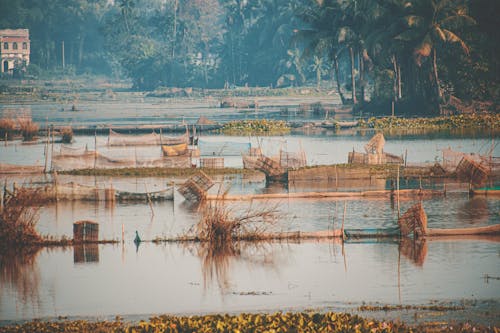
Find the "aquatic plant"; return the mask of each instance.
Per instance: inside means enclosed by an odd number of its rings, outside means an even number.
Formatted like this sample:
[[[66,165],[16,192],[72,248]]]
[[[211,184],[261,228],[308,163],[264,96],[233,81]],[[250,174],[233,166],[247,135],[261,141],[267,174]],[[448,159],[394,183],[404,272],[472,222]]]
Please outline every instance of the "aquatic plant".
[[[220,131],[224,134],[229,135],[269,135],[286,134],[290,132],[290,128],[285,121],[270,120],[264,119],[258,120],[244,120],[232,121],[225,124]]]
[[[442,117],[436,117],[428,118],[424,117],[414,118],[387,117],[377,118],[373,117],[366,120],[359,120],[359,127],[381,129],[390,129],[394,128],[405,129],[414,129],[418,128],[425,129],[443,129],[466,128],[500,128],[500,114],[465,114]]]
[[[13,119],[7,118],[4,118],[0,119],[0,139],[7,140],[11,140],[14,134],[15,128],[15,122]]]
[[[368,332],[372,333],[385,332],[397,333],[402,332],[460,332],[464,333],[473,332],[498,332],[498,328],[462,323],[449,324],[441,322],[425,322],[416,326],[410,326],[403,323],[390,321],[381,321],[366,319],[356,315],[328,312],[324,313],[310,312],[284,313],[280,311],[272,314],[260,313],[243,313],[234,315],[224,314],[215,314],[199,316],[178,316],[164,315],[152,317],[147,321],[128,323],[119,317],[114,321],[102,321],[96,322],[81,320],[64,320],[65,318],[49,322],[34,321],[22,324],[0,327],[0,333],[21,332],[48,332],[55,333],[78,332],[105,332],[138,333],[155,332],[159,333],[168,332],[333,332]]]
[[[258,208],[250,207],[243,215],[237,215],[227,206],[223,200],[216,200],[213,202],[207,203],[202,207],[201,218],[196,227],[196,232],[197,236],[200,240],[208,242],[212,248],[224,250],[230,243],[240,240],[249,240],[261,238],[270,226],[276,222],[278,215],[277,205]]]
[[[18,121],[20,129],[23,139],[23,141],[29,141],[33,140],[36,135],[38,134],[39,126],[30,119],[20,118]]]

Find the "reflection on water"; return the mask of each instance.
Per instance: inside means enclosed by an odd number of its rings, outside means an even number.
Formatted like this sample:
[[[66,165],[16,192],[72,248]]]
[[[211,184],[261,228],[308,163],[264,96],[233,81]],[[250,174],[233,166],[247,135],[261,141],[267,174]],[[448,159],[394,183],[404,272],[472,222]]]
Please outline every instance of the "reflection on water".
[[[138,253],[130,240],[122,246],[99,245],[99,261],[89,265],[73,264],[73,255],[62,249],[44,250],[29,261],[2,261],[2,283],[0,287],[0,319],[7,320],[60,316],[108,316],[133,314],[147,316],[154,313],[189,313],[294,310],[309,308],[324,308],[341,311],[367,303],[415,305],[437,302],[461,302],[467,299],[467,311],[483,311],[474,307],[475,301],[493,301],[493,311],[483,319],[488,322],[498,322],[499,286],[496,280],[485,281],[484,276],[500,276],[498,261],[500,239],[475,237],[463,239],[431,239],[426,242],[378,242],[342,243],[329,241],[317,242],[239,244],[224,251],[215,253],[199,244],[159,244],[141,243]]]
[[[399,250],[402,255],[412,261],[416,265],[422,267],[425,261],[428,249],[426,239],[402,238],[399,243]]]
[[[86,243],[82,244],[78,244],[73,246],[73,250],[74,258],[73,260],[75,264],[98,263],[99,261],[99,248],[98,244],[94,243]]]
[[[40,303],[40,297],[39,293],[40,285],[40,272],[37,265],[36,259],[41,248],[32,248],[30,249],[20,249],[10,250],[6,249],[4,253],[0,253],[0,305],[5,302],[13,301],[15,299],[10,299],[12,295],[15,295],[16,306],[19,306],[21,313],[25,313],[28,308],[35,306]],[[0,306],[0,314],[2,313]]]

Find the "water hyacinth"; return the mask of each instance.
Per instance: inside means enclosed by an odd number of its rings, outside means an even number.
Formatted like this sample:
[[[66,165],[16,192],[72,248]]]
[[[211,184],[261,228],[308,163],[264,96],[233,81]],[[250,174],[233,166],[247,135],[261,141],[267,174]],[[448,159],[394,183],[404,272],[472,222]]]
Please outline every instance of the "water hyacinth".
[[[164,315],[153,317],[148,321],[141,321],[137,323],[128,323],[118,319],[114,321],[94,322],[81,320],[73,321],[66,320],[47,322],[34,321],[25,324],[0,327],[0,333],[19,332],[61,333],[72,332],[113,332],[128,333],[201,332],[231,332],[235,333],[250,332],[338,332],[368,332],[372,333],[383,332],[483,332],[499,332],[496,327],[489,327],[475,326],[468,324],[449,325],[441,323],[426,323],[413,327],[397,322],[369,320],[356,315],[329,312],[325,313],[304,312],[294,313],[283,313],[279,312],[272,314],[254,314],[244,313],[237,315],[231,315],[177,316]]]
[[[222,133],[228,135],[271,135],[286,134],[290,132],[290,128],[285,121],[271,120],[261,119],[259,120],[246,120],[232,121],[225,124],[221,130]]]
[[[390,129],[394,128],[405,129],[444,129],[467,128],[499,128],[500,124],[500,114],[462,114],[452,116],[427,118],[423,117],[417,118],[411,118],[389,117],[377,118],[373,117],[359,122],[360,127],[380,129]]]

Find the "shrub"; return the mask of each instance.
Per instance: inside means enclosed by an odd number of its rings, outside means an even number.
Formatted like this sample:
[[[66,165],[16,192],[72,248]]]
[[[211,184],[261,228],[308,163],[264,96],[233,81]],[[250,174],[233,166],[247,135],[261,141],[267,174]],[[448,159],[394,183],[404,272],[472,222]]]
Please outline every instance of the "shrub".
[[[29,188],[18,188],[12,192],[8,192],[5,198],[4,207],[0,215],[0,239],[1,247],[18,247],[36,244],[42,240],[36,229],[36,225],[38,221],[40,204],[42,201],[42,197],[39,191]]]
[[[3,118],[1,119],[0,120],[0,139],[12,140],[11,139],[13,138],[15,127],[15,121],[9,118]]]
[[[29,141],[33,140],[36,135],[38,134],[39,126],[30,119],[19,118],[18,121],[23,139],[23,141]]]
[[[62,139],[61,139],[63,143],[71,143],[73,138],[73,132],[71,127],[65,127],[61,129],[61,131]]]

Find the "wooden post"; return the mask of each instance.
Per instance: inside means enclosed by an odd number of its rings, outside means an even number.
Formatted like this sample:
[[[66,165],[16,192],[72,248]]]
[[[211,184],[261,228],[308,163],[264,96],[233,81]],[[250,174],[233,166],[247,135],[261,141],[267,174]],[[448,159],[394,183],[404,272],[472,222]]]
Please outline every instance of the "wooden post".
[[[343,216],[341,229],[342,235],[342,240],[345,240],[344,228],[344,224],[346,212],[346,207],[347,201],[344,201],[344,211]]]
[[[400,208],[399,191],[399,185],[400,181],[399,179],[400,177],[400,173],[399,166],[398,164],[397,171],[397,203],[398,219],[400,218]]]
[[[47,134],[46,143],[44,149],[45,160],[44,167],[44,173],[48,172],[47,171],[48,157],[48,147],[50,139],[50,129],[47,125]]]
[[[395,113],[395,104],[393,100],[391,104],[392,117],[394,117]]]
[[[156,215],[154,213],[154,210],[152,204],[151,198],[149,192],[147,188],[147,184],[145,183],[144,183],[146,191],[146,194],[150,209],[151,209],[152,215],[152,216]]]
[[[405,169],[407,165],[407,149],[405,149],[405,154],[404,163]]]
[[[51,141],[51,153],[50,158],[51,162],[50,166],[50,170],[52,170],[53,166],[53,161],[52,163],[54,152],[54,132],[53,125],[51,125],[52,140]]]
[[[122,245],[124,242],[124,225],[122,222]]]
[[[94,137],[94,170],[96,169],[97,155],[97,130],[95,130]]]
[[[335,165],[335,182],[336,190],[338,190],[338,178],[337,165]]]

